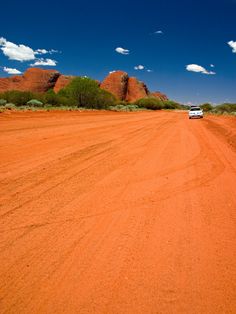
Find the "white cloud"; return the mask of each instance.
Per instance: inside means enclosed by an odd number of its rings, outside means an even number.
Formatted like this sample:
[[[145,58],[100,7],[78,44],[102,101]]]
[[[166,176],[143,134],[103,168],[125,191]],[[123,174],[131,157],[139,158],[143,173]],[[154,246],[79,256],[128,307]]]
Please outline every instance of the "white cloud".
[[[111,71],[110,70],[109,74],[115,73],[117,71],[115,70]]]
[[[0,45],[4,55],[8,57],[10,60],[25,61],[34,60],[35,58],[35,53],[33,49],[27,46],[21,44],[19,45],[13,43],[8,41],[4,38],[0,38]]]
[[[0,46],[4,45],[5,43],[6,45],[6,41],[7,42],[5,38],[1,37],[0,38]]]
[[[235,53],[236,53],[236,41],[232,41],[232,40],[228,42],[228,45],[232,48],[232,52]]]
[[[128,55],[130,51],[127,49],[125,49],[121,47],[117,47],[115,50],[116,52],[124,55]]]
[[[42,58],[38,59],[34,62],[36,63],[30,64],[30,66],[56,66],[57,62],[56,60],[49,59],[45,59]]]
[[[149,73],[154,71],[150,69],[147,69],[147,73],[148,71]]]
[[[163,31],[161,30],[159,30],[154,33],[156,34],[163,34]]]
[[[35,51],[35,55],[48,54],[59,53],[59,51],[57,50],[52,49],[50,50],[42,49],[38,49]]]
[[[210,67],[214,68],[216,66],[214,64],[210,64]]]
[[[143,70],[145,67],[142,65],[138,65],[133,68],[136,70]]]
[[[6,40],[5,38],[1,37],[0,40],[0,48],[5,56],[9,58],[10,60],[14,60],[22,62],[25,61],[30,61],[35,60],[37,55],[46,54],[51,54],[59,51],[53,50],[40,49],[34,50],[31,48],[22,44],[16,44]]]
[[[186,70],[189,71],[200,73],[208,75],[215,75],[216,73],[212,71],[208,71],[203,67],[199,65],[195,64],[190,64],[186,66]]]
[[[47,52],[50,54],[57,53],[61,53],[61,51],[56,50],[52,49]]]
[[[3,67],[3,71],[9,74],[14,74],[14,75],[23,73],[18,70],[14,68]]]
[[[46,54],[50,52],[45,49],[37,49],[35,52],[35,54]]]

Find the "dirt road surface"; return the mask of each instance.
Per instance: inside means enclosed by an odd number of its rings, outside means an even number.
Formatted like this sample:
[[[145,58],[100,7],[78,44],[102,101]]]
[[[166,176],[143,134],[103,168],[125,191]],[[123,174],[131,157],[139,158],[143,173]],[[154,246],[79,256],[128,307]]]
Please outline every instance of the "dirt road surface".
[[[236,118],[209,116],[199,120],[188,120],[187,113],[159,112],[123,113],[90,112],[84,113],[64,112],[26,113],[0,114],[0,313],[78,313],[133,314],[182,313],[192,314],[213,313],[236,313],[236,126]]]

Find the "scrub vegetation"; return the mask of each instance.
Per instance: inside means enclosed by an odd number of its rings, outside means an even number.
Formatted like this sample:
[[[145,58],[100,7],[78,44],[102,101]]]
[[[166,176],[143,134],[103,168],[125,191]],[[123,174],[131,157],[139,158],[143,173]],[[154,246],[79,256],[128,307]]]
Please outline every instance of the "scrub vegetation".
[[[188,106],[180,104],[171,100],[167,100],[163,101],[154,97],[148,97],[140,99],[132,103],[116,100],[114,95],[100,88],[98,82],[92,79],[84,77],[76,77],[64,88],[56,94],[52,89],[44,93],[34,93],[30,92],[13,90],[0,93],[0,112],[7,110],[80,110],[93,109],[98,110],[102,109],[116,111],[129,111],[152,110],[187,110]],[[201,104],[201,108],[207,113],[222,114],[236,114],[236,104],[231,104],[227,103],[216,106],[214,106],[209,103]]]

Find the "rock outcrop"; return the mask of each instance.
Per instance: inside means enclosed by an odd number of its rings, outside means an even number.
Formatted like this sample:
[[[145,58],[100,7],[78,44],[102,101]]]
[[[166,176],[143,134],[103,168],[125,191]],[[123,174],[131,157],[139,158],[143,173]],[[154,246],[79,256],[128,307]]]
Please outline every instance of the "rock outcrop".
[[[149,94],[151,95],[149,96],[157,98],[163,101],[167,101],[168,99],[168,97],[164,94],[160,92],[154,92]]]
[[[13,77],[5,78],[0,78],[0,92],[1,92],[12,90],[22,90],[22,85],[23,77],[21,76],[11,76]]]
[[[42,93],[47,91],[52,88],[56,93],[60,90],[68,85],[72,80],[76,76],[71,76],[61,75],[58,71],[54,70],[46,70],[38,68],[29,68],[23,75],[19,76],[14,76],[6,78],[0,78],[0,92],[8,91],[13,90],[25,91],[29,91],[37,93]],[[150,97],[155,97],[159,99],[164,101],[168,100],[168,97],[160,92],[150,93],[146,85],[134,77],[128,77],[127,73],[123,71],[115,71],[107,76],[102,83],[97,81],[100,88],[104,89],[113,94],[116,98],[118,100],[130,102],[134,102],[141,98]]]
[[[120,71],[115,71],[117,72],[110,73],[104,80],[101,84],[100,87],[105,90],[111,93],[119,100],[125,100],[126,98],[127,91],[128,75],[126,72]]]
[[[75,76],[71,76],[61,75],[56,82],[56,83],[54,87],[54,91],[55,93],[59,92],[62,88],[66,87],[73,79],[74,77],[75,79]]]
[[[46,70],[35,68],[31,68],[26,71],[23,76],[24,80],[24,88],[25,90],[29,90],[33,92],[45,92],[50,89],[54,87],[58,78],[59,78],[60,74],[58,71],[52,70]]]
[[[39,93],[45,92],[50,89],[54,87],[58,78],[61,74],[57,71],[53,70],[47,70],[36,68],[30,68],[21,76],[15,76],[8,78],[4,78],[0,79],[0,91],[16,90],[23,91],[29,91]]]
[[[141,98],[144,98],[148,96],[149,92],[147,87],[144,83],[139,81],[138,79],[134,77],[130,77],[128,80],[126,98],[124,99],[128,102],[133,102]]]
[[[167,96],[159,92],[150,93],[146,85],[134,77],[128,77],[128,73],[121,71],[116,71],[109,74],[100,85],[101,88],[106,90],[114,95],[119,100],[124,100],[128,102],[134,102],[139,99],[144,98],[149,96],[157,98],[164,101],[169,99]]]

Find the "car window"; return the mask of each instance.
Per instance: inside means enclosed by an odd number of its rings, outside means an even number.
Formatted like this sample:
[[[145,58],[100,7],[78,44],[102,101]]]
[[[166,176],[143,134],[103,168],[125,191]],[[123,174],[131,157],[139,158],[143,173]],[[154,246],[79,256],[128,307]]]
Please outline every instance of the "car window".
[[[191,108],[190,111],[200,111],[202,109],[198,108]]]

